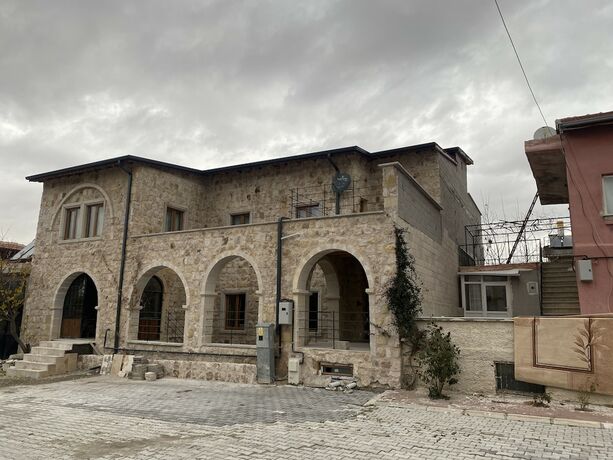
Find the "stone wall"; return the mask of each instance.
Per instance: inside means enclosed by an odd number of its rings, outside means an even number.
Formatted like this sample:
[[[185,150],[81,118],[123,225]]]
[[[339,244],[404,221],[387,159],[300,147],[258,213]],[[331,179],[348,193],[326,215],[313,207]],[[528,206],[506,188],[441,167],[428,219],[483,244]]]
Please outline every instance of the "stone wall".
[[[451,338],[454,344],[460,348],[460,357],[459,361],[461,372],[458,377],[458,383],[448,390],[466,393],[474,393],[491,394],[496,393],[495,362],[501,362],[510,363],[514,361],[513,340],[513,321],[509,319],[436,318],[432,318],[435,323],[451,334]],[[427,327],[426,319],[421,323],[421,327]],[[405,369],[409,368],[405,364]]]

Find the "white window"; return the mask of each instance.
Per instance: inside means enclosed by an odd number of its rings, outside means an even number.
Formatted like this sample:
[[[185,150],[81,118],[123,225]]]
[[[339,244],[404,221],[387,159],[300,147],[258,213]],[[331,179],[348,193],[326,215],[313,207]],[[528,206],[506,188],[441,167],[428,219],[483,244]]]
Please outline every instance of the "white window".
[[[604,214],[609,216],[613,215],[613,175],[609,175],[607,176],[603,176],[602,183],[603,181],[603,192],[604,210]]]
[[[71,204],[64,207],[63,227],[61,235],[63,240],[72,240],[76,239],[100,237],[102,233],[104,218],[104,203],[100,202],[90,203]]]
[[[104,208],[103,203],[95,203],[97,204],[86,205],[86,216],[85,237],[91,238],[92,237],[100,237],[104,219]]]
[[[80,227],[79,223],[80,207],[70,207],[65,209],[64,233],[63,238],[67,240],[75,239],[80,237]]]
[[[465,316],[509,316],[511,312],[511,300],[509,279],[507,276],[493,275],[462,275],[462,302],[465,312]]]

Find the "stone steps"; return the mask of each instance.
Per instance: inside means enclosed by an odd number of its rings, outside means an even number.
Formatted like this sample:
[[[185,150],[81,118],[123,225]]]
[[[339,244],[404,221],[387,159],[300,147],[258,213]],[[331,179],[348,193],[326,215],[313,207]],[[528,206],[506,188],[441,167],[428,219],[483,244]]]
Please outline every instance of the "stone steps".
[[[10,377],[31,378],[36,379],[49,376],[67,373],[76,370],[77,366],[77,353],[72,352],[74,343],[63,341],[42,341],[37,347],[33,347],[30,353],[25,354],[22,361],[17,361],[13,367],[7,369],[6,375]]]

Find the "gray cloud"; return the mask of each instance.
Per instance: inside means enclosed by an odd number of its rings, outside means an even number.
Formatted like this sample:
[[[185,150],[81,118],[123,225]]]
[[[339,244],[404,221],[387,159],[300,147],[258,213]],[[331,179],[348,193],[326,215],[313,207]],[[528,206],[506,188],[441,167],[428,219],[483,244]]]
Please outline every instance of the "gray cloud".
[[[459,2],[437,1],[197,1],[176,3],[164,1],[53,1],[12,1],[0,3],[0,226],[11,239],[26,242],[34,236],[41,186],[23,181],[25,175],[123,154],[141,155],[200,168],[204,168],[356,144],[373,151],[435,140],[443,146],[461,145],[476,162],[470,169],[469,187],[479,205],[486,201],[500,216],[517,217],[526,210],[536,189],[522,147],[542,122],[526,88],[493,2],[477,0]],[[566,116],[613,109],[613,43],[610,39],[613,7],[608,1],[501,1],[501,6],[549,123]],[[560,214],[564,207],[536,209],[538,213]]]

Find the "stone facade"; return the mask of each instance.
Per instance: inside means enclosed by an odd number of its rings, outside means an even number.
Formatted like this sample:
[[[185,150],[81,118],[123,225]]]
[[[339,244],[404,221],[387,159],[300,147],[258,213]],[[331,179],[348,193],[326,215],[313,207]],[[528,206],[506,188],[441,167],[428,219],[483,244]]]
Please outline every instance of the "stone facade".
[[[32,343],[60,337],[65,294],[80,273],[89,274],[97,289],[96,343],[110,351],[113,347],[118,299],[119,274],[129,169],[133,177],[118,337],[120,351],[156,356],[170,374],[249,382],[255,378],[255,321],[275,323],[277,242],[278,218],[283,217],[281,297],[294,300],[294,325],[280,326],[280,347],[277,363],[277,376],[286,376],[288,356],[302,356],[301,379],[305,384],[320,385],[326,378],[320,374],[321,363],[352,364],[361,385],[398,387],[401,376],[400,348],[384,298],[385,285],[395,272],[394,249],[394,225],[404,227],[424,289],[424,315],[460,315],[457,280],[459,227],[479,222],[479,212],[466,190],[466,157],[448,154],[434,143],[424,146],[370,154],[356,148],[265,163],[201,172],[131,157],[90,167],[85,165],[70,172],[35,176],[31,179],[44,182],[31,282],[24,323],[26,340]],[[183,340],[171,340],[162,320],[160,341],[137,340],[142,291],[153,275],[159,276],[164,286],[162,313],[175,312],[184,316]],[[67,208],[103,202],[104,224],[100,236],[63,240]],[[227,337],[224,295],[245,293],[244,329]],[[314,342],[309,340],[309,296],[317,291],[320,318],[334,316],[339,320]],[[334,196],[329,186],[335,166],[352,176],[353,186],[341,195],[339,215],[335,214]],[[183,211],[183,230],[163,232],[167,207]],[[249,224],[231,226],[231,214],[249,212]],[[310,206],[311,218],[300,213],[303,206]],[[433,233],[432,222],[439,224]]]

